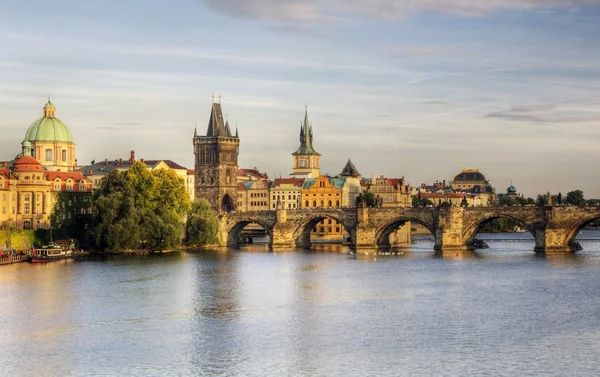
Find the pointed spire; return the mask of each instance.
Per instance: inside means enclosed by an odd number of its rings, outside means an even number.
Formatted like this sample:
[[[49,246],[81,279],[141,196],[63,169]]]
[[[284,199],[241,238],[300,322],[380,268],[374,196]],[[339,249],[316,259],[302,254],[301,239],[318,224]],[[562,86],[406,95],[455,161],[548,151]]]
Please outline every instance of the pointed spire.
[[[236,122],[236,132],[235,137],[238,138],[239,138],[238,128],[238,124]]]
[[[304,120],[301,124],[300,137],[300,146],[297,151],[292,154],[299,155],[313,155],[311,154],[319,155],[319,153],[315,151],[312,145],[312,128],[308,118],[307,107],[305,110],[305,115]]]
[[[351,161],[350,157],[342,171],[339,175],[341,176],[352,177],[358,177],[361,175],[360,174],[354,165]]]
[[[195,122],[194,137],[197,137],[197,123]]]

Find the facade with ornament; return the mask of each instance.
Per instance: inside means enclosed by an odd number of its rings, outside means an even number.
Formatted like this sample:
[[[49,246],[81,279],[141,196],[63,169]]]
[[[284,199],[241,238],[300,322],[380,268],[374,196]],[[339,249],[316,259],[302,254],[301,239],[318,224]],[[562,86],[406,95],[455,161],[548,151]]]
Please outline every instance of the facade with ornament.
[[[79,172],[75,172],[76,167],[76,146],[69,128],[56,117],[56,108],[49,99],[43,109],[43,116],[32,123],[27,130],[21,146],[21,152],[13,160],[0,162],[0,224],[14,224],[15,229],[51,229],[51,217],[60,193],[70,193],[70,199],[62,202],[66,205],[77,205],[80,212],[85,213],[89,212],[91,181]],[[67,209],[64,213],[70,213]]]

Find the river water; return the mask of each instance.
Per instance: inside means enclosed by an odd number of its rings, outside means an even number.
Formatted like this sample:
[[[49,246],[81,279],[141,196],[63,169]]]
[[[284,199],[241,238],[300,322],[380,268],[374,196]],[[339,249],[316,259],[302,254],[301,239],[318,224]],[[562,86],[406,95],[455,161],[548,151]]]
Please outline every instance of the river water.
[[[135,376],[195,376],[429,376],[433,375],[554,376],[599,375],[600,342],[600,241],[600,231],[586,231],[577,238],[585,249],[575,255],[556,257],[535,257],[531,236],[525,233],[479,235],[491,248],[453,258],[438,258],[432,250],[433,240],[423,237],[398,255],[351,255],[343,246],[323,245],[309,251],[265,252],[262,245],[253,245],[237,250],[121,257],[30,265],[0,266],[0,374],[10,376],[120,375]]]

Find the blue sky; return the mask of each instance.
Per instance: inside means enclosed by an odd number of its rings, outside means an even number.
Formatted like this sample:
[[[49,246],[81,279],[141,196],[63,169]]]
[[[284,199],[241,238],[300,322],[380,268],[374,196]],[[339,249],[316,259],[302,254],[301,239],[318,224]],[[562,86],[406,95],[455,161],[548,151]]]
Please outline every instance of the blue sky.
[[[512,181],[526,195],[583,189],[587,197],[600,197],[600,37],[600,0],[489,0],[484,2],[461,0],[312,0],[34,1],[0,0],[0,161],[17,155],[26,129],[39,115],[49,93],[57,109],[57,116],[70,127],[77,144],[79,162],[126,157],[133,148],[141,159],[170,159],[193,168],[192,138],[195,123],[205,133],[213,92],[222,94],[222,103],[232,125],[238,124],[241,138],[240,166],[256,167],[274,177],[291,173],[291,153],[297,148],[299,127],[307,103],[314,130],[315,147],[322,155],[322,173],[338,174],[349,157],[363,175],[404,176],[412,185],[450,178],[464,167],[479,167],[501,193]]]

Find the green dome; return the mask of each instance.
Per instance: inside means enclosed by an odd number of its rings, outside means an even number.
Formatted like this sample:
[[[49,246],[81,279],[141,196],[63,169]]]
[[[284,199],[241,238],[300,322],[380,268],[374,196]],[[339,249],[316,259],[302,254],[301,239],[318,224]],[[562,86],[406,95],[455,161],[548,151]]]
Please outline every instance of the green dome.
[[[32,123],[27,132],[25,137],[25,141],[34,142],[45,141],[74,142],[69,128],[64,123],[57,118],[41,117]]]
[[[44,116],[36,120],[29,128],[26,133],[24,141],[33,142],[42,142],[46,141],[55,142],[66,142],[73,143],[73,139],[69,128],[59,119],[55,117],[56,109],[54,105],[48,99],[48,103],[43,108],[44,112]]]

